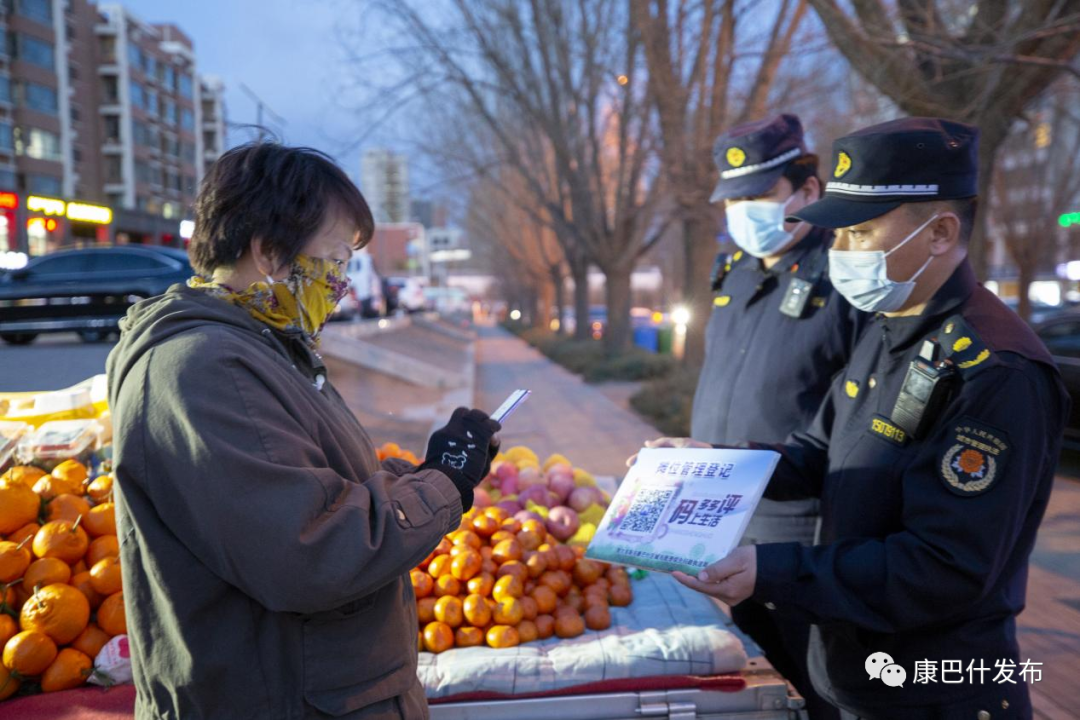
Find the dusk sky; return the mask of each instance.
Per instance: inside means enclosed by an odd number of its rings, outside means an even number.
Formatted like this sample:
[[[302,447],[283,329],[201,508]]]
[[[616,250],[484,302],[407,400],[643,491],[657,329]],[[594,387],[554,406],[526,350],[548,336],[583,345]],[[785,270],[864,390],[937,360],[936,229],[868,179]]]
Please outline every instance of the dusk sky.
[[[241,82],[262,98],[268,106],[288,122],[282,129],[286,143],[313,146],[334,155],[354,180],[359,176],[359,149],[354,146],[365,121],[361,115],[347,108],[342,96],[349,81],[339,26],[355,27],[358,2],[347,0],[184,0],[180,2],[161,0],[123,0],[122,4],[145,22],[175,22],[194,41],[199,73],[220,76],[225,83],[228,120],[233,123],[255,123],[256,105],[241,89]],[[230,143],[235,144],[251,137],[248,130],[230,129]],[[369,144],[388,142],[385,136],[372,138]],[[348,12],[348,21],[342,23],[342,14]]]

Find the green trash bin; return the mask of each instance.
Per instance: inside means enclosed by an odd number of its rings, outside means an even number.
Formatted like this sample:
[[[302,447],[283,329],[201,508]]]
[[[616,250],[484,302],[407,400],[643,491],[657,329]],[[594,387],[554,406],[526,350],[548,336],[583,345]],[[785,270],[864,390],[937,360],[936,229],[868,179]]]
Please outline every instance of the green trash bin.
[[[660,354],[672,354],[673,348],[674,329],[671,325],[658,328],[657,351]]]

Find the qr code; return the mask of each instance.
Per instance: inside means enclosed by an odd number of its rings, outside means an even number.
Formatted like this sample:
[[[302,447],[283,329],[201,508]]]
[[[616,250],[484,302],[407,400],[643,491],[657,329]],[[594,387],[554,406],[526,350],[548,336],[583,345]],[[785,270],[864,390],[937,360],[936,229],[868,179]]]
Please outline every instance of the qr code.
[[[652,532],[661,518],[668,504],[675,492],[674,488],[645,488],[638,492],[634,499],[629,511],[619,528],[621,531],[646,534]]]

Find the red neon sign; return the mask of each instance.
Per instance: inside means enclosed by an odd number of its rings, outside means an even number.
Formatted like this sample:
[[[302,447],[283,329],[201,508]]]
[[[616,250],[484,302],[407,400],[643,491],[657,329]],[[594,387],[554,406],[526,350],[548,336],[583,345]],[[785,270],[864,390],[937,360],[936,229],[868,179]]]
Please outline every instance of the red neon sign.
[[[7,209],[17,209],[18,205],[18,194],[7,192],[0,192],[0,208]]]

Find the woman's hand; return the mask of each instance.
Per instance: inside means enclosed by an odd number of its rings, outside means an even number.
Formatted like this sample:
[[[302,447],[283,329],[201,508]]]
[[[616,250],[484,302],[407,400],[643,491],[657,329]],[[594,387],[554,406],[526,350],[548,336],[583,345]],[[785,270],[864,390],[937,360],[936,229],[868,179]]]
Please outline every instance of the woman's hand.
[[[448,475],[453,479],[455,475],[460,475],[467,483],[470,490],[481,482],[489,472],[491,460],[498,451],[499,441],[496,435],[501,429],[501,425],[479,410],[461,407],[455,410],[446,426],[435,432],[429,441],[425,461],[422,467],[427,467],[450,471]]]

